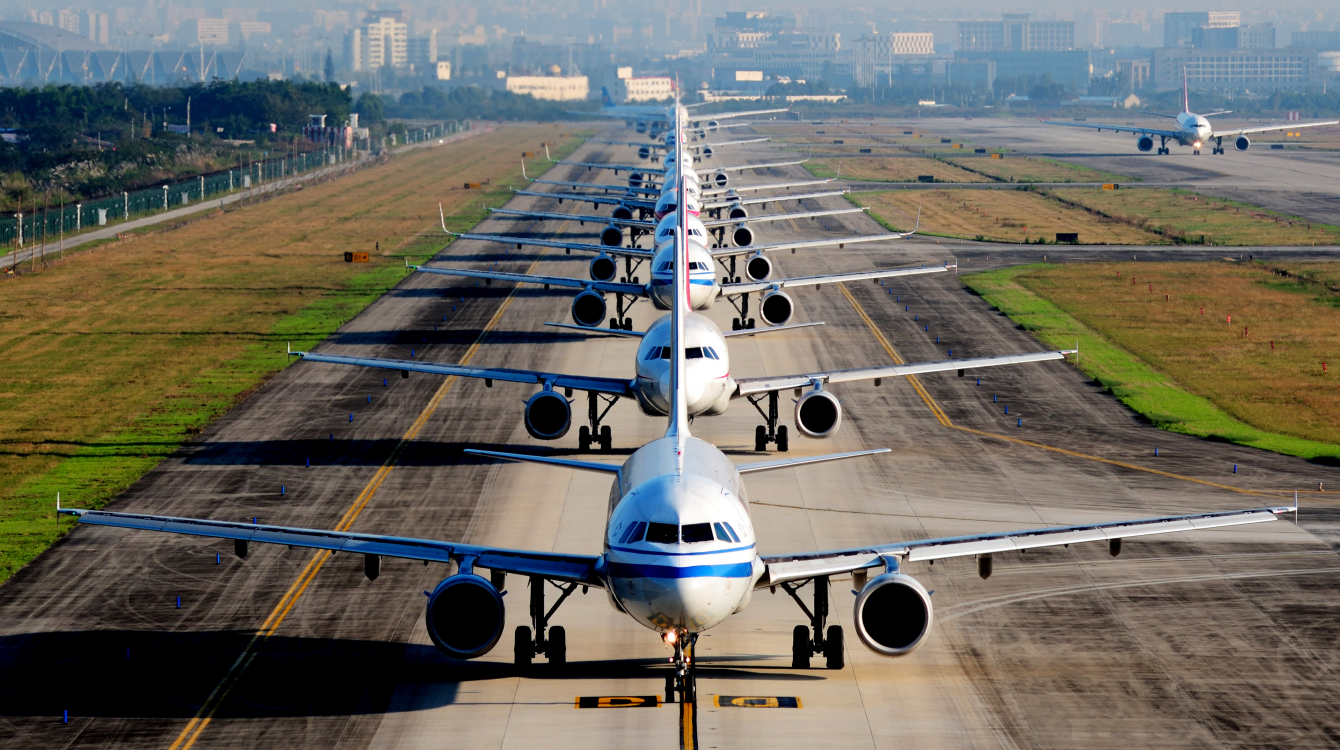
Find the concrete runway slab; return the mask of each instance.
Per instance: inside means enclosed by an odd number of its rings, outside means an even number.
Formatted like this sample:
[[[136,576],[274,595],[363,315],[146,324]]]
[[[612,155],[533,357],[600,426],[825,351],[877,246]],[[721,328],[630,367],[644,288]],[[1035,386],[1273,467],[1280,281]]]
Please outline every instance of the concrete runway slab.
[[[571,597],[554,618],[568,632],[570,668],[518,676],[510,664],[510,628],[526,621],[526,580],[508,577],[508,633],[493,652],[469,664],[444,658],[428,643],[421,594],[450,572],[441,566],[386,560],[377,582],[364,579],[361,559],[258,546],[242,561],[223,542],[81,527],[0,589],[0,747],[500,747],[1078,747],[1335,746],[1340,708],[1335,495],[1316,493],[1317,482],[1340,487],[1336,468],[1161,431],[1142,421],[1063,362],[984,371],[981,380],[949,374],[833,387],[844,405],[845,427],[827,442],[794,437],[792,456],[888,446],[889,455],[750,476],[747,485],[762,553],[818,549],[973,532],[1279,504],[1305,490],[1301,526],[1286,522],[1128,543],[1116,559],[1098,544],[999,558],[992,578],[981,581],[971,560],[908,564],[906,571],[934,590],[937,625],[925,647],[900,661],[875,657],[854,636],[850,579],[832,580],[832,620],[847,629],[846,669],[790,669],[790,630],[803,616],[785,593],[756,592],[750,607],[700,639],[700,695],[686,734],[682,707],[576,709],[578,696],[662,696],[668,649],[593,591]],[[409,378],[301,362],[285,371],[113,504],[116,509],[328,528],[349,520],[361,531],[583,552],[599,552],[609,481],[561,468],[480,461],[460,454],[469,445],[575,455],[576,434],[548,444],[530,439],[520,424],[523,387],[417,376]],[[611,376],[631,375],[635,342],[541,327],[567,318],[568,293],[411,276],[321,346],[321,351],[427,359]],[[947,274],[796,290],[797,321],[825,321],[823,328],[731,340],[732,373],[747,376],[886,363],[891,349],[907,361],[1037,350],[1039,345]],[[1019,248],[920,240],[774,257],[779,277],[943,261],[964,246],[973,269],[1032,259]],[[474,267],[583,276],[585,257],[460,241],[438,258]],[[750,461],[757,413],[738,401],[725,415],[695,420],[693,432]],[[882,231],[868,216],[761,225],[759,242]],[[624,400],[610,411],[614,462],[665,428]],[[594,238],[596,227],[490,218],[479,230]],[[799,709],[716,707],[721,696],[798,697]],[[589,145],[576,152],[578,160],[628,159],[627,149]],[[608,182],[608,175],[559,168],[547,175]],[[640,303],[631,314],[640,330],[659,314]],[[509,205],[586,210],[540,198]],[[722,301],[708,315],[728,327],[733,310]],[[768,160],[770,148],[741,149],[742,160]],[[805,207],[842,208],[842,199],[821,199]]]

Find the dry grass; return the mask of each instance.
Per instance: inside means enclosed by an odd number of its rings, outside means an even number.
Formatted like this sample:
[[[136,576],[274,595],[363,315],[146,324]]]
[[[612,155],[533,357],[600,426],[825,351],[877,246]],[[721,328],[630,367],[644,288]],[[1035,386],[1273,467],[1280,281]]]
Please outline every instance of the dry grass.
[[[1203,396],[1224,412],[1260,430],[1335,445],[1340,444],[1340,392],[1331,381],[1340,376],[1340,294],[1324,282],[1340,276],[1334,263],[1282,268],[1294,273],[1310,272],[1320,283],[1284,277],[1259,264],[1213,263],[1160,264],[1131,262],[1042,267],[1016,276],[1016,281],[1198,396]],[[1327,361],[1329,372],[1323,374],[1322,363]]]
[[[273,372],[285,366],[284,340],[309,344],[324,337],[404,275],[402,256],[424,257],[444,246],[435,205],[440,200],[456,226],[471,226],[482,218],[481,201],[502,202],[505,183],[521,184],[519,154],[561,139],[553,126],[509,126],[453,144],[394,156],[388,163],[247,208],[216,214],[178,230],[141,236],[74,255],[59,265],[4,281],[0,293],[0,349],[5,352],[4,384],[0,386],[0,581],[50,540],[51,520],[30,531],[37,519],[50,517],[51,476],[61,475],[68,500],[96,505],[124,487]],[[375,251],[371,265],[343,263],[343,251]],[[495,193],[462,190],[464,181],[491,180]]]
[[[1044,182],[1130,182],[1131,178],[1116,174],[1043,158],[1023,157],[1009,157],[998,159],[975,157],[949,161],[974,171],[984,173],[1001,181],[1025,183]]]
[[[842,177],[848,179],[891,182],[917,182],[919,175],[933,175],[936,181],[961,183],[990,182],[989,178],[969,172],[947,163],[929,158],[903,157],[880,158],[863,156],[829,160],[817,159],[806,162],[805,167],[818,177],[831,177],[836,175],[840,163]]]
[[[1091,209],[1133,226],[1146,228],[1173,242],[1202,242],[1218,245],[1303,245],[1340,243],[1340,229],[1248,205],[1177,190],[1136,189],[1109,191],[1095,189],[1055,189],[1045,193],[1058,199]]]
[[[1162,241],[1160,237],[1145,230],[1095,215],[1082,209],[1070,207],[1035,192],[1012,190],[928,190],[863,193],[851,195],[853,202],[872,207],[872,212],[891,226],[904,230],[913,228],[919,206],[921,211],[921,229],[928,233],[1006,242],[1038,241],[1039,237],[1052,242],[1057,232],[1078,232],[1081,243],[1152,244]]]

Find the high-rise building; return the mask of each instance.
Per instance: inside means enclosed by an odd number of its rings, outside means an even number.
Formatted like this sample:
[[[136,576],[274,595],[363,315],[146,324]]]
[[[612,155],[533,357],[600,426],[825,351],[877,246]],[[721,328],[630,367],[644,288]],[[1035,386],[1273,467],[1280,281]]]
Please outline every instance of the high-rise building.
[[[1290,36],[1290,47],[1314,49],[1321,51],[1331,51],[1340,50],[1340,31],[1293,31]]]
[[[1193,46],[1193,39],[1196,29],[1211,28],[1228,28],[1240,26],[1240,12],[1171,12],[1164,15],[1164,48]]]
[[[958,24],[959,41],[958,50],[971,52],[988,51],[1059,51],[1073,49],[1075,45],[1075,23],[1071,21],[1033,21],[1030,14],[1002,14],[1002,21],[984,21],[962,22]]]
[[[438,60],[439,55],[436,29],[430,29],[426,36],[408,37],[407,42],[407,57],[408,63],[421,70],[429,70]]]
[[[189,21],[183,25],[183,32],[180,36],[181,40],[192,45],[202,44],[216,46],[226,46],[229,42],[229,26],[228,21],[222,18],[198,18]]]
[[[57,26],[62,29],[77,34],[80,32],[80,20],[78,11],[72,10],[60,10],[58,13],[58,21]]]
[[[364,69],[362,54],[362,29],[354,28],[347,31],[344,38],[343,53],[343,61],[346,68],[353,71],[360,71]]]
[[[1275,86],[1298,86],[1313,83],[1318,67],[1318,56],[1313,50],[1237,50],[1227,54],[1222,50],[1179,48],[1155,49],[1152,67],[1152,78],[1155,90],[1161,91],[1180,88],[1184,71],[1189,88],[1248,88],[1253,90]]]
[[[352,69],[374,69],[386,66],[401,68],[408,66],[408,25],[399,21],[399,11],[374,12],[365,21],[361,29],[361,68]]]
[[[104,45],[108,43],[109,35],[110,20],[107,13],[90,10],[86,12],[86,35],[89,40]]]

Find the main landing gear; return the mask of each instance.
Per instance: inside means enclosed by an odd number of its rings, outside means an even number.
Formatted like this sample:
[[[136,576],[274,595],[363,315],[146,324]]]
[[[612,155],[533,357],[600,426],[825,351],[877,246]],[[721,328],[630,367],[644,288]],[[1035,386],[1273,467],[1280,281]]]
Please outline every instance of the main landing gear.
[[[1170,154],[1170,150],[1167,146],[1167,137],[1161,137],[1160,147],[1157,151],[1158,155],[1166,155]]]
[[[534,656],[542,654],[546,656],[551,668],[562,668],[566,663],[566,633],[562,626],[548,627],[549,620],[567,597],[581,584],[574,582],[563,584],[554,584],[562,593],[550,609],[545,610],[545,579],[538,576],[529,576],[531,626],[518,626],[514,633],[514,662],[518,670],[524,671],[531,667]],[[584,594],[587,587],[582,586]]]
[[[740,317],[732,319],[732,330],[736,331],[750,329],[756,328],[756,319],[748,317],[749,303],[749,294],[746,293],[737,295],[739,300],[737,303],[736,297],[727,297],[740,314]],[[739,281],[738,277],[735,277],[737,282]]]
[[[1212,155],[1224,155],[1224,149],[1222,145],[1222,137],[1217,137],[1215,140],[1215,145],[1212,149]]]
[[[784,425],[778,425],[778,391],[774,391],[764,394],[749,395],[745,396],[754,407],[767,421],[766,425],[756,426],[754,450],[761,452],[766,451],[768,443],[775,443],[779,452],[787,452],[789,448],[789,441],[788,428]],[[766,413],[758,404],[766,398],[768,402],[768,409]]]
[[[676,633],[674,644],[674,673],[665,676],[665,703],[693,703],[696,699],[696,671],[694,660],[696,649],[697,634]]]
[[[842,669],[845,665],[845,657],[843,628],[839,625],[828,626],[825,634],[825,624],[828,614],[829,576],[821,576],[799,584],[783,583],[779,584],[796,602],[810,620],[811,626],[798,625],[793,629],[792,650],[792,667],[798,669],[808,669],[812,654],[824,654],[827,669]],[[813,585],[813,608],[812,612],[796,593],[806,585]]]
[[[627,317],[627,313],[638,300],[638,297],[631,297],[630,301],[625,302],[625,295],[620,293],[615,293],[616,306],[617,316],[610,318],[609,324],[610,330],[626,330],[631,331],[633,327],[631,318]],[[637,279],[634,275],[632,283],[637,283]],[[620,283],[626,283],[622,277]]]
[[[612,436],[611,427],[599,424],[618,400],[620,396],[597,393],[593,391],[587,391],[589,425],[584,425],[579,428],[579,450],[586,451],[596,444],[602,451],[609,452],[612,447]],[[602,401],[605,407],[601,411]]]

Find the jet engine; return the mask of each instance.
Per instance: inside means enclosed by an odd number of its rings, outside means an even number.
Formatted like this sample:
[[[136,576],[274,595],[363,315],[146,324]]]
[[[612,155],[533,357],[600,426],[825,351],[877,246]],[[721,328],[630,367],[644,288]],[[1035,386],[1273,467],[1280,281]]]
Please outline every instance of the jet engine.
[[[712,182],[720,188],[723,188],[729,183],[729,176],[723,172],[718,172],[712,177]]]
[[[830,392],[816,389],[808,392],[796,401],[794,419],[796,427],[806,436],[814,438],[826,438],[837,432],[841,424],[842,410],[839,400]],[[762,305],[767,305],[767,297]]]
[[[711,158],[715,153],[713,148],[709,146],[704,146],[701,152],[703,158]]]
[[[648,126],[647,121],[638,121],[636,124],[636,133],[643,134],[647,132]]]
[[[710,132],[716,132],[719,126],[718,121],[714,120],[709,120],[707,123],[707,130]]]
[[[1247,151],[1250,146],[1250,140],[1244,135],[1239,135],[1235,140],[1235,148],[1239,151]]]
[[[591,260],[589,264],[589,268],[590,278],[594,280],[608,282],[613,280],[617,273],[617,261],[613,258],[602,253]]]
[[[767,324],[772,326],[783,325],[791,319],[794,311],[794,305],[789,296],[780,291],[773,291],[763,296],[759,306],[760,310],[760,316]]]
[[[753,238],[753,234],[746,224],[740,223],[734,229],[732,233],[732,241],[736,247],[746,247],[752,244]]]
[[[526,402],[524,417],[525,428],[532,437],[542,440],[554,440],[563,437],[571,427],[571,409],[568,400],[556,392],[544,390],[536,393]]]
[[[1137,148],[1142,152],[1150,152],[1154,147],[1154,143],[1151,137],[1146,135],[1140,137],[1137,142]]]
[[[617,247],[621,245],[623,240],[623,232],[621,228],[611,223],[601,231],[600,239],[602,245],[612,247]]]
[[[571,315],[574,322],[581,326],[588,327],[595,327],[600,325],[604,320],[606,312],[606,304],[602,295],[596,292],[588,290],[580,293],[573,300],[571,306]]]
[[[639,146],[638,152],[638,156],[642,159],[647,159],[651,158],[652,152],[651,147],[647,145]]]
[[[635,171],[629,172],[628,183],[631,188],[640,188],[644,186],[645,178],[641,172]]]
[[[917,580],[900,573],[886,573],[873,579],[862,589],[855,602],[855,623],[859,638],[868,648],[884,656],[895,657],[909,654],[923,643],[932,626],[933,608],[929,594]]]
[[[761,253],[757,253],[746,261],[745,266],[745,274],[752,281],[759,281],[768,278],[772,271],[772,263],[766,256]]]
[[[747,218],[748,214],[747,210],[741,205],[736,204],[730,207],[728,218],[733,220],[738,219],[743,219]]]
[[[631,220],[633,217],[632,209],[628,206],[624,205],[619,205],[614,208],[612,212],[612,218],[619,220]]]
[[[428,597],[426,624],[431,640],[438,649],[449,656],[461,659],[469,659],[488,653],[499,640],[504,629],[505,611],[502,596],[486,579],[474,574],[450,576],[440,583]]]

